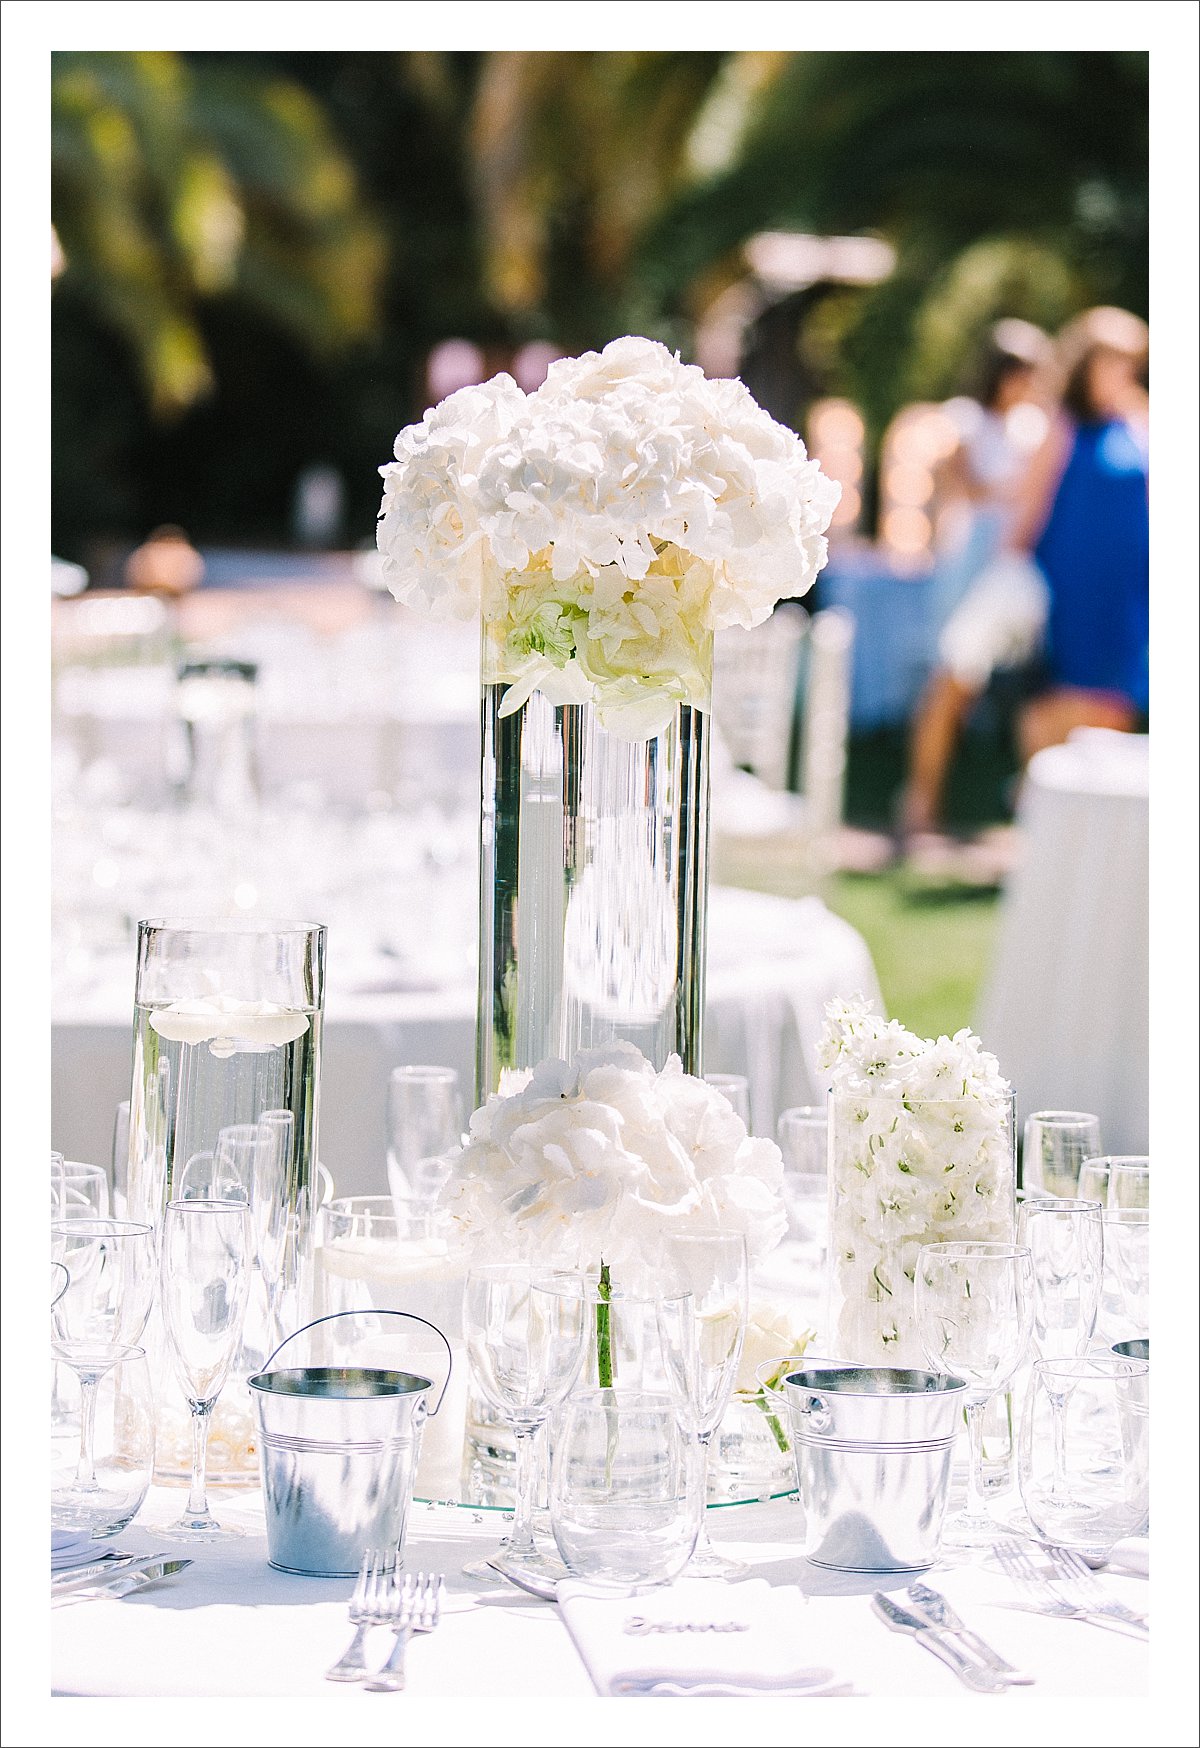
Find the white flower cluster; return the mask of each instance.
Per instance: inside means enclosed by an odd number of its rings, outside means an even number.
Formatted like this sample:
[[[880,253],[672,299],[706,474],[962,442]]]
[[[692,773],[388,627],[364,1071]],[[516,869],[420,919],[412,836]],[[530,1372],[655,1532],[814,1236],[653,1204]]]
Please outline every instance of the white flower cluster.
[[[505,374],[452,395],[396,437],[395,461],[380,469],[385,484],[377,538],[386,577],[395,597],[440,617],[469,617],[482,608],[490,679],[510,681],[503,709],[513,711],[537,688],[556,704],[596,701],[604,725],[628,738],[642,738],[662,727],[679,701],[705,707],[711,681],[711,634],[725,627],[758,625],[781,598],[803,595],[826,559],[824,534],[840,495],[794,433],[773,421],[738,380],[710,380],[653,340],[626,336],[595,352],[553,363],[543,386],[528,396]]]
[[[1010,1089],[995,1060],[968,1029],[934,1041],[921,1039],[857,1001],[830,1003],[820,1051],[821,1064],[831,1071],[832,1189],[830,1238],[835,1354],[846,1360],[923,1368],[929,1363],[914,1324],[914,1284],[919,1247],[935,1242],[1012,1240],[1015,1187]]]
[[[657,1285],[666,1241],[689,1228],[720,1228],[744,1233],[752,1262],[779,1242],[787,1226],[781,1193],[782,1159],[774,1142],[752,1138],[724,1095],[702,1080],[685,1074],[676,1055],[658,1073],[633,1045],[620,1043],[603,1050],[581,1052],[571,1065],[554,1059],[540,1064],[521,1091],[493,1095],[471,1118],[468,1140],[442,1193],[442,1202],[480,1259],[530,1259],[552,1266],[593,1269],[607,1262],[615,1284],[635,1293]]]

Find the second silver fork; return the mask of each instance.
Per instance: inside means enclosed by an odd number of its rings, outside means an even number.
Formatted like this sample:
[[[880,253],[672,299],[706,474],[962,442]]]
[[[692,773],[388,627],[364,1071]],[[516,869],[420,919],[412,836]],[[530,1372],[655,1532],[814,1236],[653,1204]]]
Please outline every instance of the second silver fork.
[[[430,1632],[438,1624],[444,1581],[441,1576],[424,1572],[406,1575],[401,1590],[401,1609],[393,1625],[396,1636],[392,1651],[386,1663],[377,1671],[366,1678],[364,1684],[369,1690],[385,1692],[401,1691],[405,1686],[405,1655],[411,1634]]]
[[[1057,1573],[1057,1580],[1069,1600],[1073,1595],[1089,1614],[1107,1616],[1148,1634],[1149,1628],[1145,1616],[1111,1596],[1080,1555],[1075,1551],[1051,1545],[1047,1550]]]
[[[341,1659],[326,1672],[326,1679],[337,1681],[358,1681],[367,1673],[364,1654],[366,1637],[371,1626],[385,1621],[392,1597],[396,1555],[394,1550],[370,1550],[364,1555],[349,1606],[349,1616],[356,1629],[353,1639]],[[399,1607],[399,1593],[395,1592],[395,1606]]]

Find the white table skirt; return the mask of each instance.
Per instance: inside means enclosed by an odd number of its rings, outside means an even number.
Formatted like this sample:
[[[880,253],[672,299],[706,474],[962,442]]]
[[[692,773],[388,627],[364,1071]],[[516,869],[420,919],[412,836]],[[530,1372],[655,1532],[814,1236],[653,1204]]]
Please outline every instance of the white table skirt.
[[[791,1104],[824,1102],[824,1079],[814,1057],[827,1002],[839,995],[880,999],[876,974],[863,937],[816,898],[791,900],[719,887],[711,895],[705,1070],[746,1074],[750,1078],[753,1128],[772,1136],[778,1112]],[[371,994],[338,986],[337,943],[332,939],[324,1037],[320,1119],[320,1153],[342,1195],[385,1190],[386,1094],[389,1070],[402,1062],[433,1062],[455,1067],[468,1098],[474,1080],[475,987],[459,979],[447,986]],[[59,992],[53,1013],[51,1078],[53,1145],[68,1157],[108,1162],[116,1104],[129,1097],[134,960],[132,947],[115,954],[88,990]]]
[[[323,1679],[350,1639],[346,1608],[353,1581],[292,1577],[267,1567],[259,1495],[212,1493],[217,1516],[256,1531],[241,1540],[176,1549],[196,1562],[186,1573],[140,1597],[60,1606],[53,1613],[52,1654],[53,1691],[62,1695],[319,1697],[347,1705],[402,1703]],[[1149,1680],[1149,1647],[1138,1639],[1077,1621],[1046,1618],[1021,1608],[1014,1587],[992,1563],[942,1563],[925,1576],[997,1650],[1036,1679],[998,1698],[971,1695],[945,1666],[909,1638],[889,1631],[870,1609],[871,1591],[904,1589],[904,1575],[859,1575],[820,1570],[801,1556],[801,1511],[793,1498],[709,1510],[711,1536],[772,1584],[798,1585],[809,1598],[798,1661],[832,1668],[861,1695],[955,1698],[1027,1708],[1031,1701],[1053,1697],[1145,1697]],[[408,1697],[586,1699],[594,1690],[554,1605],[528,1597],[499,1578],[493,1583],[463,1577],[462,1563],[485,1555],[504,1531],[503,1514],[415,1504],[407,1537],[406,1566],[444,1573],[448,1587],[440,1626],[411,1643],[407,1659]],[[150,1551],[168,1547],[162,1528],[180,1508],[182,1492],[155,1489],[119,1546]],[[1148,1581],[1105,1572],[1103,1582],[1113,1595],[1145,1611]],[[381,1663],[391,1645],[390,1634],[376,1630],[367,1649]]]
[[[1149,1123],[1149,738],[1088,729],[1032,759],[1021,797],[1019,819],[1025,840],[1022,859],[1004,894],[993,967],[981,1003],[979,1032],[1017,1090],[1021,1116],[1046,1107],[1097,1113],[1105,1153],[1146,1153]]]

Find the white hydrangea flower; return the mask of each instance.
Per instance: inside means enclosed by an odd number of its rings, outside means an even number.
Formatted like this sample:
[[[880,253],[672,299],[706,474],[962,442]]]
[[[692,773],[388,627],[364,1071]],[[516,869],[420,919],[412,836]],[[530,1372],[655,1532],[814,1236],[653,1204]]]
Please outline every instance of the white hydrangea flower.
[[[595,701],[604,725],[630,739],[658,732],[680,701],[704,708],[708,701],[714,631],[762,623],[780,599],[806,593],[826,558],[825,532],[841,492],[809,457],[799,437],[770,418],[738,380],[711,380],[656,342],[628,335],[582,357],[556,361],[540,389],[526,397],[506,375],[451,396],[397,436],[394,462],[381,469],[385,488],[377,537],[387,580],[397,598],[443,617],[483,612],[490,678],[510,682],[504,708],[515,709],[538,687],[555,703]]]
[[[515,1256],[577,1268],[609,1263],[614,1279],[633,1290],[653,1285],[662,1265],[666,1241],[677,1232],[714,1225],[745,1234],[752,1261],[770,1250],[786,1231],[781,1156],[774,1142],[752,1138],[722,1093],[684,1071],[674,1055],[660,1073],[630,1044],[617,1044],[606,1050],[581,1052],[572,1064],[554,1060],[539,1065],[525,1086],[505,1096],[494,1094],[470,1119],[468,1143],[457,1157],[441,1198],[465,1238],[480,1255],[499,1258]]]

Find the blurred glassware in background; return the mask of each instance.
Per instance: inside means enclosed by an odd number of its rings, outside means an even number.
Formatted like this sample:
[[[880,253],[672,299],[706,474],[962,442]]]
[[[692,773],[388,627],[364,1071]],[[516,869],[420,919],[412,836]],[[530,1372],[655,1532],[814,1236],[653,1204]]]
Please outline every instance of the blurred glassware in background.
[[[1108,1209],[1103,1214],[1105,1274],[1100,1333],[1107,1342],[1149,1335],[1150,1259],[1150,1215],[1147,1209]]]
[[[1099,1119],[1091,1113],[1046,1110],[1033,1113],[1025,1119],[1022,1152],[1022,1187],[1026,1194],[1073,1197],[1079,1194],[1079,1176],[1083,1161],[1100,1153]]]
[[[703,1075],[705,1082],[723,1095],[749,1130],[751,1122],[749,1080],[745,1075],[733,1073],[715,1073]]]
[[[387,1171],[392,1193],[399,1203],[411,1202],[432,1205],[453,1166],[447,1156],[462,1145],[465,1122],[457,1072],[452,1068],[427,1065],[401,1065],[391,1072],[388,1091],[388,1128]]]
[[[797,1106],[785,1110],[778,1119],[777,1138],[784,1164],[783,1192],[789,1221],[789,1239],[819,1246],[824,1252],[828,1234],[828,1110],[822,1106]]]
[[[1150,1210],[1149,1170],[1150,1162],[1147,1156],[1109,1156],[1109,1184],[1106,1207],[1111,1210]]]
[[[114,1214],[124,1218],[128,1212],[127,1202],[128,1188],[130,1132],[130,1102],[126,1100],[117,1103],[114,1120],[112,1150],[111,1185]]]
[[[55,1220],[88,1214],[104,1220],[110,1213],[110,1191],[107,1173],[102,1166],[86,1162],[65,1160],[61,1154],[51,1152],[51,1215]]]
[[[1040,1360],[1034,1366],[1021,1424],[1020,1489],[1024,1507],[1037,1532],[1055,1545],[1076,1549],[1089,1557],[1105,1559],[1117,1541],[1145,1530],[1149,1509],[1149,1368],[1146,1362],[1103,1353],[1070,1359]]]

